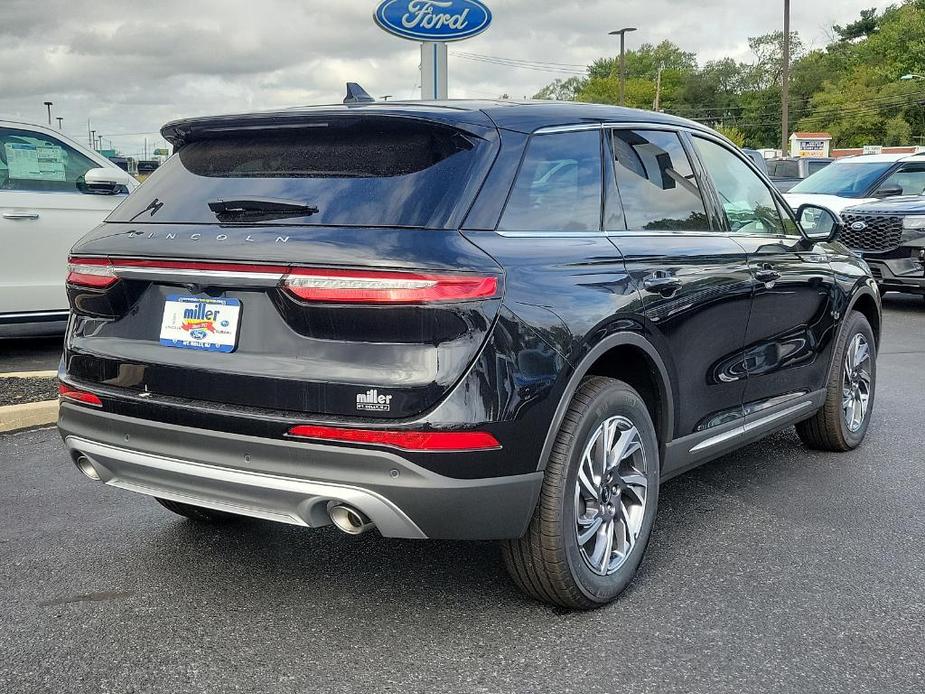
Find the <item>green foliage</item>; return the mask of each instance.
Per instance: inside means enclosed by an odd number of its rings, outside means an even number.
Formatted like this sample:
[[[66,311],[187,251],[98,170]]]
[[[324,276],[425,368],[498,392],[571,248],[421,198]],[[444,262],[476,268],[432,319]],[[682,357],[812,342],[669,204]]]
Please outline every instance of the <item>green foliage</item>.
[[[790,129],[829,131],[836,147],[870,144],[910,144],[925,137],[925,81],[899,82],[900,75],[925,72],[925,0],[905,0],[882,11],[863,10],[856,21],[832,28],[837,39],[823,49],[804,51],[799,35],[791,35]],[[747,147],[780,147],[781,77],[783,68],[782,31],[748,39],[755,59],[741,63],[729,58],[698,65],[695,55],[666,40],[657,45],[645,44],[626,53],[626,105],[640,108],[653,109],[658,76],[661,69],[660,109],[709,124],[738,129]],[[555,98],[614,104],[618,102],[619,72],[617,56],[597,58],[588,68],[588,76],[555,81],[538,92],[537,98]]]
[[[578,77],[572,77],[567,79],[557,79],[544,87],[532,97],[535,99],[571,101],[576,100],[579,93],[586,83],[585,79]]]
[[[896,115],[886,121],[884,125],[884,129],[883,144],[888,146],[908,144],[911,140],[912,136],[912,126],[900,115]]]
[[[739,147],[744,147],[746,144],[746,135],[742,130],[734,126],[720,125],[716,127],[717,132],[724,136]]]
[[[860,11],[860,17],[861,18],[843,27],[836,24],[833,29],[843,41],[849,41],[861,38],[866,38],[876,31],[878,27],[877,9],[875,8]]]

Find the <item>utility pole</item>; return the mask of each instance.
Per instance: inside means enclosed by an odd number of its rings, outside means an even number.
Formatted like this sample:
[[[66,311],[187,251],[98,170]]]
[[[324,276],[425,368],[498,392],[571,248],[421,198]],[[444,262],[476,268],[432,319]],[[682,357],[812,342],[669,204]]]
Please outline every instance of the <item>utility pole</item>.
[[[91,133],[91,148],[96,151],[96,130],[92,130]]]
[[[619,74],[619,105],[623,106],[625,103],[625,33],[636,31],[637,27],[625,27],[621,29],[609,32],[609,35],[620,35]]]
[[[660,103],[661,81],[663,69],[663,65],[660,65],[657,72],[656,89],[656,93],[653,108],[654,112],[659,112],[660,108]]]
[[[46,101],[44,102],[43,102],[47,109],[48,119],[48,125],[51,126],[52,122],[51,111],[51,107],[54,103],[50,101]]]
[[[790,61],[790,0],[784,0],[783,54],[782,78],[781,87],[782,110],[781,131],[781,144],[782,156],[788,156],[789,136],[789,83]]]
[[[88,143],[91,147],[92,149],[92,138],[91,123],[89,118],[88,121]]]
[[[62,127],[63,121],[63,117],[56,117],[57,122],[58,120],[58,126],[60,132],[63,128]]]

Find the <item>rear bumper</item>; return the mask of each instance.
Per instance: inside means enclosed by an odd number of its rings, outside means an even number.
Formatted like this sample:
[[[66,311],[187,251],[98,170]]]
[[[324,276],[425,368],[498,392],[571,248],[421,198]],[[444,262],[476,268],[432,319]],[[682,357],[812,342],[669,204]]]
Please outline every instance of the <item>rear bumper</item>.
[[[390,451],[298,442],[226,433],[128,417],[62,402],[58,427],[72,458],[87,456],[105,484],[145,494],[259,518],[313,527],[330,524],[326,511],[333,502],[347,503],[363,511],[386,537],[465,539],[500,539],[521,537],[529,523],[542,483],[542,472],[486,479],[454,479],[435,474]],[[460,453],[460,465],[465,465],[465,453]]]

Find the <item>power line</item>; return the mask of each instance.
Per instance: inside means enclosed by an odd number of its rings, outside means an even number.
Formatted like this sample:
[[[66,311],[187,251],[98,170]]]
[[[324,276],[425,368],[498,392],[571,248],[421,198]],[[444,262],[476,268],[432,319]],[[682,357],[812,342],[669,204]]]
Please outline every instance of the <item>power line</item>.
[[[451,54],[466,58],[487,59],[535,65],[540,65],[575,68],[586,69],[588,65],[584,64],[561,63],[549,61],[542,61],[525,59],[509,58],[454,50]]]

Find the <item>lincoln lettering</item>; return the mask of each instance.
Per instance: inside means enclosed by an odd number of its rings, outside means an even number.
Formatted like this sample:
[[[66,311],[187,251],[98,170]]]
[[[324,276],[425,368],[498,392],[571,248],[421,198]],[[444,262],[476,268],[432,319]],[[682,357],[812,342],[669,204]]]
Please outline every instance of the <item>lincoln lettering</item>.
[[[407,7],[408,11],[402,18],[402,25],[406,28],[438,29],[444,26],[457,30],[465,29],[468,24],[466,20],[469,12],[469,7],[458,14],[453,14],[435,11],[434,7],[443,8],[451,7],[453,3],[449,1],[431,0],[410,0]]]

